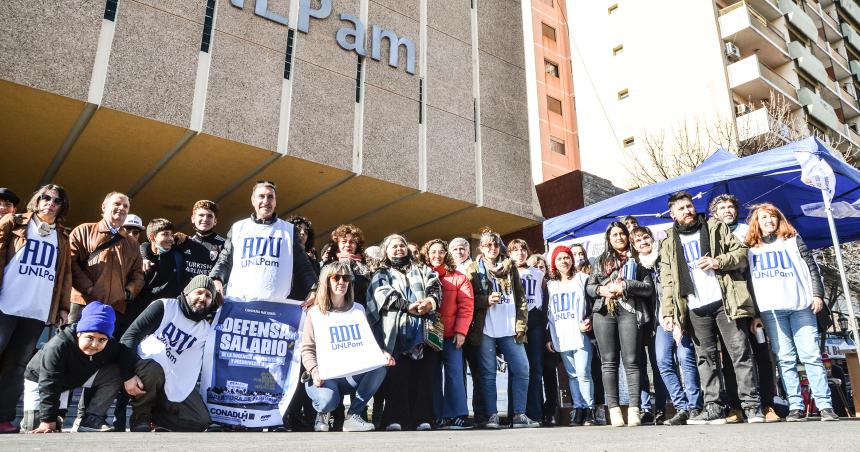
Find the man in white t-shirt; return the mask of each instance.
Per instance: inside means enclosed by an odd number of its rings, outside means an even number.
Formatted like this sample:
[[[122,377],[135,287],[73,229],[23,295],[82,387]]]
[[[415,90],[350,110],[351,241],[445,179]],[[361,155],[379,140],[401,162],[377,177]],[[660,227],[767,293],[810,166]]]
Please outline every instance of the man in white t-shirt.
[[[706,220],[704,216],[697,214],[690,195],[683,191],[669,196],[668,203],[674,223],[670,235],[663,243],[660,254],[660,266],[662,290],[662,325],[666,331],[672,331],[676,324],[691,333],[698,358],[698,368],[701,379],[705,406],[699,415],[688,419],[687,424],[725,424],[725,402],[720,400],[720,364],[717,345],[720,338],[725,345],[737,378],[739,396],[749,423],[756,423],[765,421],[761,412],[757,377],[750,344],[746,334],[750,320],[755,314],[754,306],[741,271],[747,264],[746,249],[730,231],[726,224],[715,219]]]
[[[309,306],[313,301],[316,276],[302,245],[295,239],[293,225],[276,216],[276,185],[270,181],[257,181],[252,190],[251,202],[255,212],[249,218],[233,223],[217,262],[210,273],[218,291],[228,297],[249,301],[256,300],[283,302],[290,300],[305,300]]]

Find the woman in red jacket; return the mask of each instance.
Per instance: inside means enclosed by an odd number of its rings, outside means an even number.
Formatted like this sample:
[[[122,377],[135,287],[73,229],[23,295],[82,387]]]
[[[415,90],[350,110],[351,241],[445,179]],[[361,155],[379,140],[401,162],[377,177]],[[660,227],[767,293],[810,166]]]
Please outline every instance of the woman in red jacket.
[[[421,250],[422,259],[438,273],[442,286],[442,302],[439,310],[444,326],[444,344],[434,380],[434,408],[438,429],[458,430],[472,428],[467,420],[468,412],[463,363],[462,347],[472,319],[474,303],[471,283],[466,276],[456,270],[446,242],[440,239],[435,239],[426,243]],[[443,369],[444,371],[444,390],[443,387]]]

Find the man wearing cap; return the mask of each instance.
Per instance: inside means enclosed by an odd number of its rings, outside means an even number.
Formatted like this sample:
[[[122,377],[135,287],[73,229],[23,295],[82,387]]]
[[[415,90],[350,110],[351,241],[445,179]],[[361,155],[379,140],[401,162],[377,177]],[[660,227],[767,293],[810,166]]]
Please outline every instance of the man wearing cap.
[[[60,413],[68,399],[68,392],[89,382],[91,397],[77,431],[84,432],[111,431],[105,424],[106,413],[121,385],[119,377],[119,345],[112,337],[114,330],[115,314],[112,308],[94,300],[84,308],[79,322],[62,326],[57,333],[30,361],[25,371],[24,415],[23,428],[34,433],[47,433],[60,431],[62,424]]]
[[[295,237],[293,225],[276,216],[276,185],[270,181],[257,181],[252,190],[251,203],[255,210],[251,217],[234,223],[229,232],[223,249],[210,275],[216,282],[217,290],[229,297],[250,301],[257,300],[285,302],[289,299],[305,300],[307,305],[312,304],[314,296],[315,273],[300,242]]]
[[[128,214],[124,223],[123,228],[128,235],[135,239],[138,243],[142,243],[141,234],[145,234],[145,228],[142,219],[138,215],[132,214]]]
[[[195,391],[202,364],[204,347],[210,328],[207,318],[215,309],[214,299],[216,295],[214,281],[206,275],[198,275],[193,278],[177,298],[166,298],[155,301],[135,320],[123,336],[121,342],[124,348],[121,358],[121,372],[126,392],[133,397],[132,432],[150,431],[153,423],[158,430],[181,431],[203,431],[210,422],[209,414],[199,392]]]
[[[111,192],[105,198],[101,206],[102,218],[99,222],[81,224],[73,230],[70,238],[72,261],[72,305],[70,313],[70,320],[75,321],[79,318],[81,309],[92,300],[99,300],[115,308],[117,320],[122,320],[126,311],[126,305],[136,296],[143,286],[144,277],[138,243],[125,232],[123,228],[130,207],[128,197],[121,193]]]
[[[20,201],[17,195],[13,191],[9,189],[4,187],[0,187],[0,219],[7,214],[16,212],[16,206]]]

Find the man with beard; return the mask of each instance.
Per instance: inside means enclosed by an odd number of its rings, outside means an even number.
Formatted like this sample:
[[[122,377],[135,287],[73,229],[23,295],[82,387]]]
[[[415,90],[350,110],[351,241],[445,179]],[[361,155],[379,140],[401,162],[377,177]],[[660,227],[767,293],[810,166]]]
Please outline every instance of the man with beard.
[[[203,431],[210,422],[210,418],[201,396],[195,389],[201,369],[204,349],[210,326],[207,319],[215,309],[214,299],[216,295],[215,285],[212,279],[205,275],[198,275],[192,279],[177,298],[166,298],[154,301],[134,322],[122,337],[121,342],[125,350],[121,360],[121,372],[126,392],[134,398],[132,403],[133,411],[131,422],[133,432],[151,431],[154,425],[157,431]]]
[[[765,421],[761,412],[757,377],[752,356],[752,349],[746,335],[750,320],[755,314],[755,309],[741,271],[747,264],[747,250],[730,231],[726,224],[715,219],[706,220],[703,215],[698,215],[689,193],[679,192],[669,196],[668,203],[674,223],[671,234],[664,242],[660,254],[660,272],[662,276],[662,326],[667,331],[673,331],[675,325],[691,333],[698,358],[698,368],[703,388],[705,406],[699,415],[688,419],[687,424],[725,424],[724,404],[720,399],[720,375],[717,345],[720,338],[725,345],[737,376],[738,391],[748,422],[759,423]]]
[[[781,419],[773,407],[773,401],[775,394],[775,378],[770,350],[767,342],[760,343],[752,336],[752,332],[747,330],[758,372],[762,411],[766,422],[779,422]],[[732,194],[720,194],[711,200],[709,206],[710,216],[725,223],[740,242],[745,243],[749,225],[738,220],[739,212],[739,200]],[[735,374],[731,366],[723,366],[723,372],[725,384],[725,390],[731,411],[726,418],[728,423],[738,423],[743,421]],[[748,269],[744,270],[745,279],[749,279]],[[723,362],[729,362],[728,357],[723,353]],[[721,348],[725,350],[725,345]]]

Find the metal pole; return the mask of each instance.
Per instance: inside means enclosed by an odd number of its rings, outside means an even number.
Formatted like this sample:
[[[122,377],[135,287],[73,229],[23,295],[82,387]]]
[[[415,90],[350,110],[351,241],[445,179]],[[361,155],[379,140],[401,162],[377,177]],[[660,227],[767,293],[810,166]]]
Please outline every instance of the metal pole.
[[[844,297],[846,301],[849,317],[849,325],[854,337],[854,347],[860,357],[860,336],[858,336],[858,328],[852,303],[850,291],[843,263],[840,245],[832,213],[830,197],[823,189],[822,194],[826,213],[836,256],[837,264],[840,275]]]

